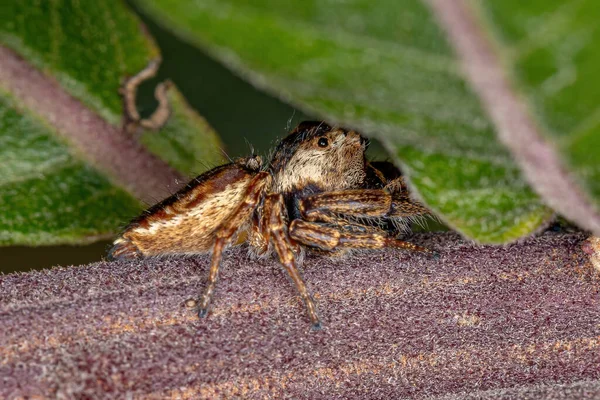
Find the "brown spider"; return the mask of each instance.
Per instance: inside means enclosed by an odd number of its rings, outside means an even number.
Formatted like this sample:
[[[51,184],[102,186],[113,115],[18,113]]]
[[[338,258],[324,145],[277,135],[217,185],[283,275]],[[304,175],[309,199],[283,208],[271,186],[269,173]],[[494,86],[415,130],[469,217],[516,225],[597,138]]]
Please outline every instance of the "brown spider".
[[[199,317],[205,317],[214,292],[223,251],[242,232],[246,232],[249,247],[257,255],[267,255],[274,251],[305,302],[313,328],[320,328],[320,323],[314,301],[295,263],[303,248],[339,254],[353,248],[372,249],[392,247],[435,254],[430,250],[395,238],[409,218],[430,213],[423,205],[411,199],[399,170],[389,162],[368,162],[364,155],[369,142],[355,131],[330,126],[322,122],[303,122],[278,144],[270,164],[264,166],[259,156],[243,158],[208,171],[194,179],[182,190],[152,207],[132,222],[115,242],[109,256],[114,259],[183,254],[196,254],[213,250],[207,286],[197,302]]]

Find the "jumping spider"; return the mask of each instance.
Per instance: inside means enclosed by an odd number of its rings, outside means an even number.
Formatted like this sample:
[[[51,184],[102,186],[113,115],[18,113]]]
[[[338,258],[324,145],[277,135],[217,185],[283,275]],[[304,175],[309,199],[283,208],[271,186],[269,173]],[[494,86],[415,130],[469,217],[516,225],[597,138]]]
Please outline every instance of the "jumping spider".
[[[411,199],[399,170],[389,162],[368,162],[365,157],[368,141],[355,131],[330,126],[322,122],[303,122],[279,143],[270,162],[264,166],[259,156],[243,158],[203,173],[177,193],[152,207],[131,223],[114,243],[109,256],[116,259],[181,254],[196,254],[213,250],[207,286],[197,302],[199,317],[205,317],[214,292],[223,251],[242,232],[246,232],[250,249],[257,255],[267,255],[275,252],[303,299],[314,328],[321,327],[314,301],[296,265],[296,260],[304,249],[341,254],[353,248],[370,249],[393,247],[434,254],[431,250],[395,238],[409,218],[430,213],[423,205]]]

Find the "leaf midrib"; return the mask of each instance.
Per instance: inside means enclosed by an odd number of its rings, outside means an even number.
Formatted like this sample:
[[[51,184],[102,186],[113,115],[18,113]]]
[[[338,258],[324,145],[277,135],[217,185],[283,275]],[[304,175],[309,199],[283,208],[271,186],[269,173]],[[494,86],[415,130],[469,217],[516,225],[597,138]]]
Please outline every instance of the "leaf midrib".
[[[3,91],[8,92],[19,106],[32,111],[40,119],[52,127],[54,131],[69,142],[76,150],[78,157],[87,160],[90,164],[106,173],[113,183],[124,188],[141,200],[150,203],[169,194],[169,188],[184,180],[180,174],[163,161],[149,152],[134,138],[119,128],[115,127],[66,91],[57,81],[36,69],[12,50],[0,44],[0,85]]]

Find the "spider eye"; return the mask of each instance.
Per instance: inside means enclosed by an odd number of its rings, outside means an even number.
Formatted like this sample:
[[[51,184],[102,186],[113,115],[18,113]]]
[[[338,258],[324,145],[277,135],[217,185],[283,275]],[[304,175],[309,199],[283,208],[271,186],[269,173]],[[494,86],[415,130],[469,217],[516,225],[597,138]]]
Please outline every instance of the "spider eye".
[[[328,139],[323,137],[319,139],[318,144],[319,147],[323,147],[323,148],[328,146]]]

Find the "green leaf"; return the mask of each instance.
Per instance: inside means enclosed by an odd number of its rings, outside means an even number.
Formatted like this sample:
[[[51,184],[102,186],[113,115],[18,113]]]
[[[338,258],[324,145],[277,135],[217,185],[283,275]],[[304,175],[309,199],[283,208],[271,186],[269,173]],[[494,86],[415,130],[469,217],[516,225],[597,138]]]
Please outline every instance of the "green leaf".
[[[198,175],[205,170],[212,168],[223,163],[223,145],[218,137],[206,120],[199,115],[189,106],[181,93],[174,87],[168,91],[169,102],[173,111],[168,122],[159,132],[147,131],[141,136],[141,141],[151,152],[167,161],[172,167],[188,176]]]
[[[460,70],[459,61],[429,8],[417,0],[388,0],[375,3],[365,0],[338,1],[330,0],[284,2],[267,0],[249,2],[238,0],[138,0],[139,5],[161,23],[204,49],[255,84],[306,110],[323,118],[359,128],[365,133],[380,139],[401,164],[415,191],[446,223],[470,237],[485,242],[506,242],[530,233],[547,221],[551,213],[528,186],[506,148],[497,141],[493,126]]]
[[[498,2],[491,1],[476,3],[482,19],[488,24],[503,57],[504,62],[522,96],[526,98],[544,138],[558,155],[563,172],[573,183],[570,188],[562,188],[550,184],[550,180],[543,176],[543,170],[534,172],[533,184],[557,210],[582,226],[600,234],[600,74],[600,8],[595,0],[581,0],[565,2],[539,0],[524,2],[509,0]],[[567,191],[580,200],[581,206],[563,199],[562,194]],[[522,140],[521,146],[528,146],[527,140]]]
[[[32,1],[9,0],[4,2],[0,22],[0,42],[14,50],[34,66],[57,79],[63,88],[79,99],[105,119],[116,125],[120,124],[122,116],[122,101],[118,91],[123,78],[134,75],[144,68],[150,60],[159,57],[159,52],[151,39],[145,35],[138,19],[117,0],[103,1],[99,2],[68,0],[44,1]]]
[[[123,103],[119,90],[124,79],[134,75],[161,55],[135,15],[118,0],[96,2],[71,0],[43,1],[7,0],[0,7],[0,211],[0,244],[29,244],[82,243],[113,235],[144,207],[143,203],[158,200],[185,182],[184,176],[195,174],[221,161],[220,142],[215,133],[187,104],[175,87],[169,93],[173,115],[159,132],[143,132],[140,138],[122,130]]]
[[[79,243],[93,240],[115,230],[139,210],[140,204],[130,195],[110,182],[96,170],[71,154],[69,147],[57,139],[57,134],[33,115],[19,111],[13,100],[3,93],[0,98],[0,185],[2,189],[0,193],[0,244],[38,244]]]

